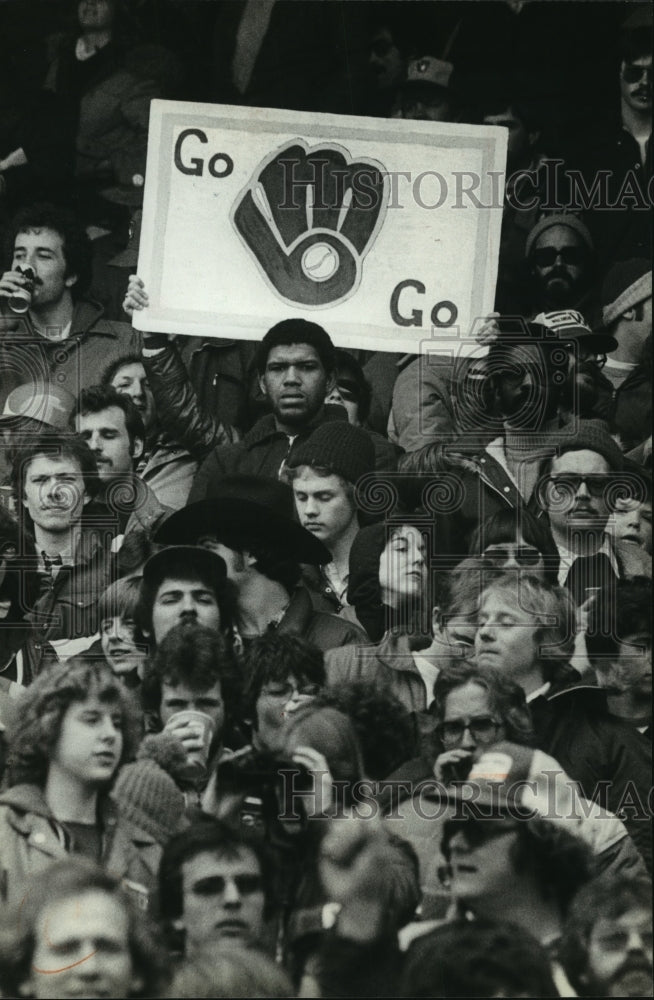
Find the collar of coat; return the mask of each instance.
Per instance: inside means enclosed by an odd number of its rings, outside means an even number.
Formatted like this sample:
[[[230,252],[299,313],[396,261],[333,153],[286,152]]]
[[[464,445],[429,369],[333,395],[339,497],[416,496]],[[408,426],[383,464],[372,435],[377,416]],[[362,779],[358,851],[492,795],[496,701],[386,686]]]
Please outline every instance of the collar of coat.
[[[243,442],[248,448],[267,440],[288,437],[285,433],[277,428],[274,415],[271,413],[261,418],[247,433],[243,438]],[[347,414],[344,407],[339,405],[325,404],[318,415],[307,425],[299,430],[298,436],[305,437],[313,430],[326,421],[336,420],[347,421]]]

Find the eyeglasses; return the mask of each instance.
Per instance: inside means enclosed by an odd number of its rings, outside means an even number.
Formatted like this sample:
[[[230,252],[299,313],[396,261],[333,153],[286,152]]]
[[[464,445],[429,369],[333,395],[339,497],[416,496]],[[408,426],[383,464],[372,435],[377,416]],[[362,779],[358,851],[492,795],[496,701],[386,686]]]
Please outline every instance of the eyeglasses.
[[[582,263],[584,255],[581,248],[572,246],[565,246],[560,248],[546,247],[535,249],[531,255],[531,259],[538,267],[549,267],[554,265],[559,256],[565,264],[578,266]]]
[[[293,684],[289,682],[279,682],[281,683],[267,685],[262,688],[262,694],[282,700],[288,700],[296,694],[300,696],[311,697],[317,696],[320,691],[320,685],[315,683],[305,683],[298,685]]]
[[[466,730],[469,731],[474,740],[480,743],[486,743],[495,739],[501,723],[488,714],[479,716],[445,721],[436,726],[436,732],[444,746],[454,746],[462,740]]]
[[[553,475],[546,478],[543,485],[547,495],[559,502],[567,497],[573,498],[578,492],[583,482],[592,497],[599,498],[604,495],[612,477],[607,474],[583,474],[567,473],[563,475]]]
[[[541,554],[538,549],[532,546],[513,545],[501,546],[498,545],[488,549],[482,553],[482,559],[484,563],[497,567],[501,566],[513,559],[520,565],[529,567],[533,567],[537,566],[541,558]]]
[[[622,73],[622,77],[625,82],[631,84],[639,82],[644,76],[651,81],[652,77],[652,66],[642,66],[631,63],[627,63],[623,65]]]

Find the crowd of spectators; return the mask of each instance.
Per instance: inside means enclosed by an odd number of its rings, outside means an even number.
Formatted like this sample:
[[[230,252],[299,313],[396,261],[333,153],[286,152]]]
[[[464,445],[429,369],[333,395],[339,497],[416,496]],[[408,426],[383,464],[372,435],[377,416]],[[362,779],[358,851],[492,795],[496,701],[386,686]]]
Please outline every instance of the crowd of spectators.
[[[0,5],[0,691],[0,997],[652,997],[651,686],[651,371],[652,365],[651,196],[652,14],[649,2],[259,0],[11,0]],[[495,310],[478,324],[479,355],[461,358],[336,349],[328,328],[282,313],[259,342],[139,332],[131,318],[149,303],[138,265],[150,104],[153,97],[417,121],[502,126],[509,135]]]

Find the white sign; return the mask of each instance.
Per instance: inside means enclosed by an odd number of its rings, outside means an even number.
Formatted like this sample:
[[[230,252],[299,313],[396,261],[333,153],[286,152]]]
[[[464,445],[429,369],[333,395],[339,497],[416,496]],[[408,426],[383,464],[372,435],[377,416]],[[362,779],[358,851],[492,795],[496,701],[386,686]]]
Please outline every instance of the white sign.
[[[153,100],[151,107],[145,197],[138,272],[145,282],[151,305],[133,319],[140,330],[257,340],[278,320],[300,316],[324,326],[337,346],[419,353],[421,344],[433,337],[432,347],[469,333],[474,320],[492,311],[497,273],[506,153],[505,128],[326,115]]]

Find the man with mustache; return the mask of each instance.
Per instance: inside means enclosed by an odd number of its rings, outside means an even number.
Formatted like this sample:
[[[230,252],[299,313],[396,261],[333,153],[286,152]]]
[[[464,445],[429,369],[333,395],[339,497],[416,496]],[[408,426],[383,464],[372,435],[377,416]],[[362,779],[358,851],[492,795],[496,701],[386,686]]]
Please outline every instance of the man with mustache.
[[[3,404],[10,391],[19,385],[36,380],[53,383],[77,396],[81,388],[91,385],[110,362],[123,355],[140,351],[141,337],[128,324],[106,321],[100,304],[84,297],[90,283],[92,254],[90,242],[76,217],[67,210],[45,204],[26,207],[14,219],[11,235],[12,256],[8,268],[0,278],[0,400]],[[10,308],[9,301],[26,290],[30,307],[20,315]],[[24,273],[29,267],[33,273],[31,278]]]
[[[619,562],[605,533],[610,512],[610,493],[624,469],[624,458],[604,423],[598,420],[578,420],[576,432],[563,441],[545,467],[537,489],[538,500],[547,515],[560,558],[559,583],[570,589],[578,605],[584,604],[592,594],[587,591],[608,585],[621,575]]]

